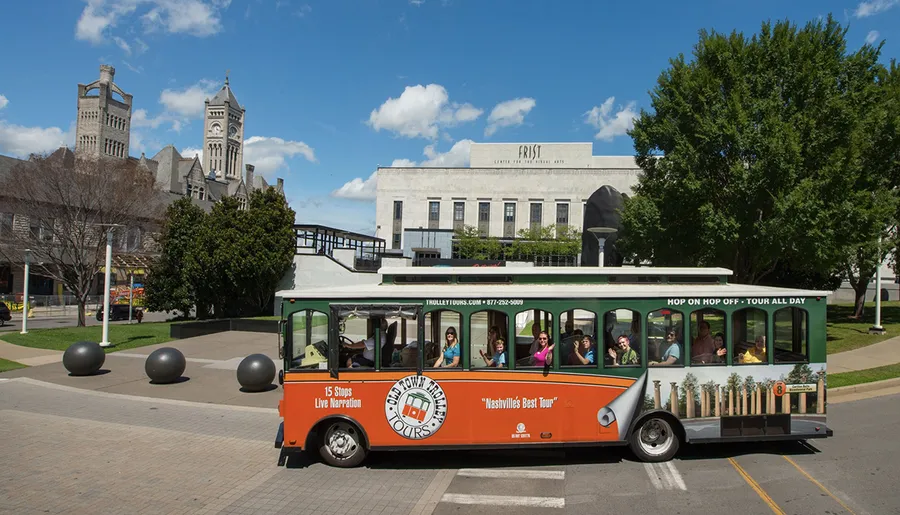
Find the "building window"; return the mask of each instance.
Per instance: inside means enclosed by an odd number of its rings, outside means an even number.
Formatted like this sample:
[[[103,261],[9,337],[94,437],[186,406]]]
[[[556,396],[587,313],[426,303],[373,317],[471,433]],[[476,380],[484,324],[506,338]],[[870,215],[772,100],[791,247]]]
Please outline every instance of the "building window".
[[[454,202],[453,209],[453,229],[455,230],[462,229],[464,225],[465,211],[465,202]]]
[[[402,220],[403,203],[402,201],[394,201],[393,218],[395,220]]]
[[[489,232],[490,212],[490,202],[479,202],[478,209],[478,231],[481,236],[487,236]]]
[[[401,247],[401,234],[397,233],[394,233],[392,237],[392,249],[400,249]]]
[[[200,200],[204,200],[205,198],[205,190],[203,187],[199,187],[198,190],[198,199]]]
[[[512,238],[515,234],[516,204],[512,202],[504,203],[504,223],[503,236],[506,238]]]
[[[569,217],[569,206],[566,202],[562,204],[557,204],[557,217],[556,223],[562,225],[568,225]]]
[[[454,202],[454,221],[463,222],[464,220],[465,205],[464,202]]]
[[[479,222],[489,222],[490,218],[490,202],[479,202]]]
[[[192,186],[189,184],[187,184],[186,187],[186,196],[192,198]]]
[[[434,229],[438,228],[440,216],[440,203],[436,201],[431,201],[433,202],[429,202],[429,212],[428,216],[429,224],[429,229]]]
[[[538,228],[541,226],[542,216],[542,204],[538,202],[536,203],[531,203],[530,208],[530,224],[532,229]]]

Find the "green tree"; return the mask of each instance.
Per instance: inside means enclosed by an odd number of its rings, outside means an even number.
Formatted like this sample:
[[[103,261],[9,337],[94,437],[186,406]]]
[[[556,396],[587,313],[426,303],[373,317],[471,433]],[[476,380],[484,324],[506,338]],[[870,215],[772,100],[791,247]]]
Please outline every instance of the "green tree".
[[[246,267],[239,279],[243,286],[242,290],[248,302],[248,309],[255,314],[263,312],[270,304],[273,299],[277,285],[291,266],[296,249],[296,236],[293,229],[295,213],[287,204],[283,195],[271,187],[266,190],[256,190],[251,194],[246,231],[243,240],[243,250],[247,258]]]
[[[733,269],[736,281],[759,284],[779,267],[811,277],[813,272],[829,271],[825,279],[844,269],[852,250],[870,244],[881,229],[877,214],[895,208],[900,144],[896,129],[895,72],[878,63],[881,47],[867,45],[848,55],[844,30],[830,15],[827,20],[812,22],[800,29],[788,21],[762,24],[761,32],[749,38],[740,33],[724,34],[702,31],[690,63],[680,54],[660,76],[651,97],[653,112],[642,111],[632,130],[637,162],[644,171],[633,196],[625,201],[619,249],[633,260],[648,260],[655,265],[724,266]],[[875,231],[859,230],[862,221],[872,221]]]
[[[242,291],[244,286],[243,277],[250,269],[248,262],[250,259],[243,247],[249,242],[246,234],[249,229],[248,212],[240,209],[238,201],[231,197],[225,197],[214,204],[196,235],[194,250],[187,262],[187,271],[197,291],[197,317],[203,319],[212,316],[218,318],[238,316],[245,298]]]
[[[186,318],[197,301],[197,292],[195,282],[188,272],[188,262],[193,259],[196,244],[195,237],[203,228],[205,213],[188,197],[183,197],[170,205],[167,209],[158,242],[161,249],[161,255],[151,266],[145,282],[146,302],[149,311],[180,311]]]
[[[466,225],[455,231],[457,254],[462,259],[488,260],[493,259],[498,259],[502,254],[502,246],[496,238],[491,238],[482,236],[475,227]]]

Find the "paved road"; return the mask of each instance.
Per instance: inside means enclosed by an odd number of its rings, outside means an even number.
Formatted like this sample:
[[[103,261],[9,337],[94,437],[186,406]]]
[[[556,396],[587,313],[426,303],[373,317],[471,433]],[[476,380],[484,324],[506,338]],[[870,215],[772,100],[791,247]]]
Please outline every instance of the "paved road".
[[[43,328],[72,327],[77,325],[77,315],[69,317],[37,317],[29,319],[27,325],[28,330]],[[21,320],[18,315],[14,315],[13,320],[0,327],[0,336],[3,332],[12,331],[21,332]],[[159,322],[164,321],[174,316],[166,313],[146,313],[142,322]],[[102,325],[102,321],[97,321],[95,317],[87,317],[86,322],[87,326]],[[129,324],[127,320],[122,321],[110,321],[110,325],[117,324]]]
[[[639,513],[661,511],[669,513],[720,514],[728,508],[751,514],[787,513],[874,514],[900,513],[900,444],[892,428],[900,426],[899,394],[830,406],[830,422],[837,436],[805,444],[711,446],[691,448],[668,466],[636,463],[626,450],[573,451],[384,453],[372,455],[365,468],[343,470],[304,460],[277,468],[278,450],[271,445],[279,419],[274,409],[217,405],[95,392],[23,378],[4,380],[0,377],[0,513],[321,513],[552,514]]]

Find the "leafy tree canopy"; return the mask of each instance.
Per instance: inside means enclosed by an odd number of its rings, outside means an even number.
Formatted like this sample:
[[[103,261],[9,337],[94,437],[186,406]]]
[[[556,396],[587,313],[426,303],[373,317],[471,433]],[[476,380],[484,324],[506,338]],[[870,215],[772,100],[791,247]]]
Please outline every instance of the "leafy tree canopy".
[[[620,249],[634,260],[648,260],[658,266],[724,266],[734,270],[736,281],[758,283],[779,267],[803,274],[805,282],[819,273],[825,282],[844,264],[851,250],[872,241],[873,235],[891,224],[897,209],[896,187],[900,170],[898,126],[897,69],[892,61],[889,68],[878,63],[881,47],[866,45],[852,53],[846,53],[845,31],[829,16],[827,20],[813,22],[800,29],[787,21],[763,24],[760,33],[748,38],[740,33],[724,34],[702,31],[690,63],[680,54],[660,76],[651,96],[653,112],[642,111],[632,130],[637,162],[644,171],[633,196],[625,201]]]

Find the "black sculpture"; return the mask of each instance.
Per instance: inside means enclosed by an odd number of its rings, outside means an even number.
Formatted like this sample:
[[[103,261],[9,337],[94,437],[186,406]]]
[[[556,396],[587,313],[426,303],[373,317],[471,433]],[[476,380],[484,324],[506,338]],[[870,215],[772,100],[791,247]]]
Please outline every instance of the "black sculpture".
[[[252,392],[258,392],[263,391],[270,386],[275,377],[276,371],[276,367],[273,361],[266,355],[257,353],[247,356],[242,360],[237,369],[237,378],[243,389]]]
[[[105,361],[105,351],[98,343],[90,341],[79,341],[67,347],[62,359],[64,367],[69,371],[70,375],[77,376],[85,376],[94,374],[101,368]]]
[[[147,358],[145,362],[145,371],[152,383],[163,384],[174,382],[180,378],[186,367],[186,361],[184,355],[177,349],[169,347],[163,347],[152,352]]]
[[[611,186],[605,185],[595,191],[586,202],[583,222],[581,266],[599,266],[598,240],[595,235],[587,230],[592,227],[610,227],[621,231],[621,215],[620,211],[624,205],[624,195]],[[617,252],[616,243],[619,233],[615,232],[606,238],[604,252],[604,266],[622,266],[623,256]]]

